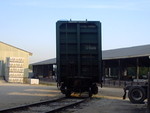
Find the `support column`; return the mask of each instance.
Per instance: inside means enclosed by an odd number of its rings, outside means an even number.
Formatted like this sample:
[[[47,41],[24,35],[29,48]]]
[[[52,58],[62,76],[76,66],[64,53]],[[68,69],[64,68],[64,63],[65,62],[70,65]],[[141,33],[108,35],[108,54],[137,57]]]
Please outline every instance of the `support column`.
[[[103,74],[102,77],[103,75],[102,79],[105,85],[106,72],[105,61],[101,61],[104,63],[102,63],[103,67]]]
[[[119,66],[118,64],[119,67],[118,68],[119,72],[118,73],[119,85],[120,87],[121,83],[120,81],[121,79],[121,60],[119,58],[118,62]]]
[[[118,70],[119,68],[118,74],[118,78],[120,82],[121,76],[121,62],[119,58],[118,63]]]
[[[110,78],[111,72],[111,67],[109,67],[108,70],[108,75]]]
[[[139,58],[136,59],[137,70],[137,74],[136,77],[138,83],[139,80],[139,67],[140,69],[139,64]]]

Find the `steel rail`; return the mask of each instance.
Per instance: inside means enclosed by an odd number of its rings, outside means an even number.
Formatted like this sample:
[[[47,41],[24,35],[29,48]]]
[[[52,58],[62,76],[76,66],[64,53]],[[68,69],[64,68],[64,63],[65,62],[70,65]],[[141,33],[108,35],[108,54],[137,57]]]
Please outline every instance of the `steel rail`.
[[[62,110],[65,109],[72,107],[86,101],[89,98],[66,98],[65,97],[61,98],[52,100],[44,101],[32,104],[19,106],[11,108],[0,110],[0,113],[30,113],[30,110],[33,113],[54,113]],[[54,107],[56,108],[53,108]]]
[[[84,99],[78,102],[67,105],[53,110],[46,112],[44,113],[54,113],[59,111],[64,110],[71,107],[78,105],[81,103],[85,102],[87,99]]]
[[[63,98],[53,99],[55,100],[50,100],[42,101],[34,103],[31,104],[18,106],[4,109],[0,109],[0,113],[11,113],[12,111],[16,111],[26,109],[29,107],[36,106],[43,104],[55,102],[61,100],[65,98],[66,97],[61,97]]]

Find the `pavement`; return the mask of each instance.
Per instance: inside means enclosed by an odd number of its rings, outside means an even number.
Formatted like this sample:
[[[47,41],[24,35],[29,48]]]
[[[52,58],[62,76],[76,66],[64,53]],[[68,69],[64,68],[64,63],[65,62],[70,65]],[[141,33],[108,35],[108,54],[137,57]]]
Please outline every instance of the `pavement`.
[[[1,80],[0,78],[0,83],[6,83],[6,81],[5,80]]]
[[[4,109],[12,107],[34,103],[46,100],[50,100],[62,96],[61,92],[59,91],[55,85],[38,85],[22,84],[5,83],[0,83],[0,109]]]

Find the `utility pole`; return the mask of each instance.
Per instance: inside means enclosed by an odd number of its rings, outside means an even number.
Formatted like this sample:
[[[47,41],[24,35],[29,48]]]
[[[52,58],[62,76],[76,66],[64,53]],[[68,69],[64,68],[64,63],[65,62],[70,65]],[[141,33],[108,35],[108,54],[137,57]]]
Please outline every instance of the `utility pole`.
[[[147,93],[148,95],[147,96],[148,100],[147,104],[148,112],[150,112],[150,61],[149,62],[149,66],[148,79],[148,86]],[[150,59],[150,55],[149,58]]]

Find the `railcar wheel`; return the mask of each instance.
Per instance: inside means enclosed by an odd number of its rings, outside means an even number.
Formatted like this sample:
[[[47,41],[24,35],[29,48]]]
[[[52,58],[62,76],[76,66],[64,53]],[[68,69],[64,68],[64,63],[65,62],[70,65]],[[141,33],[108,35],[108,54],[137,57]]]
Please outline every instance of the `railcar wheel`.
[[[69,91],[68,90],[65,94],[66,97],[70,97],[71,96],[71,92]]]
[[[60,91],[61,86],[61,85],[62,84],[57,82],[57,87]]]
[[[130,88],[128,94],[128,96],[131,102],[134,103],[143,103],[145,99],[146,95],[146,93],[144,89],[142,87],[138,86],[134,86]]]
[[[61,92],[64,94],[65,94],[65,88],[66,88],[64,83],[62,83],[60,87]]]
[[[96,84],[93,84],[91,89],[93,94],[97,94],[98,92],[98,88]]]
[[[89,97],[92,97],[92,90],[90,86],[89,91]]]

